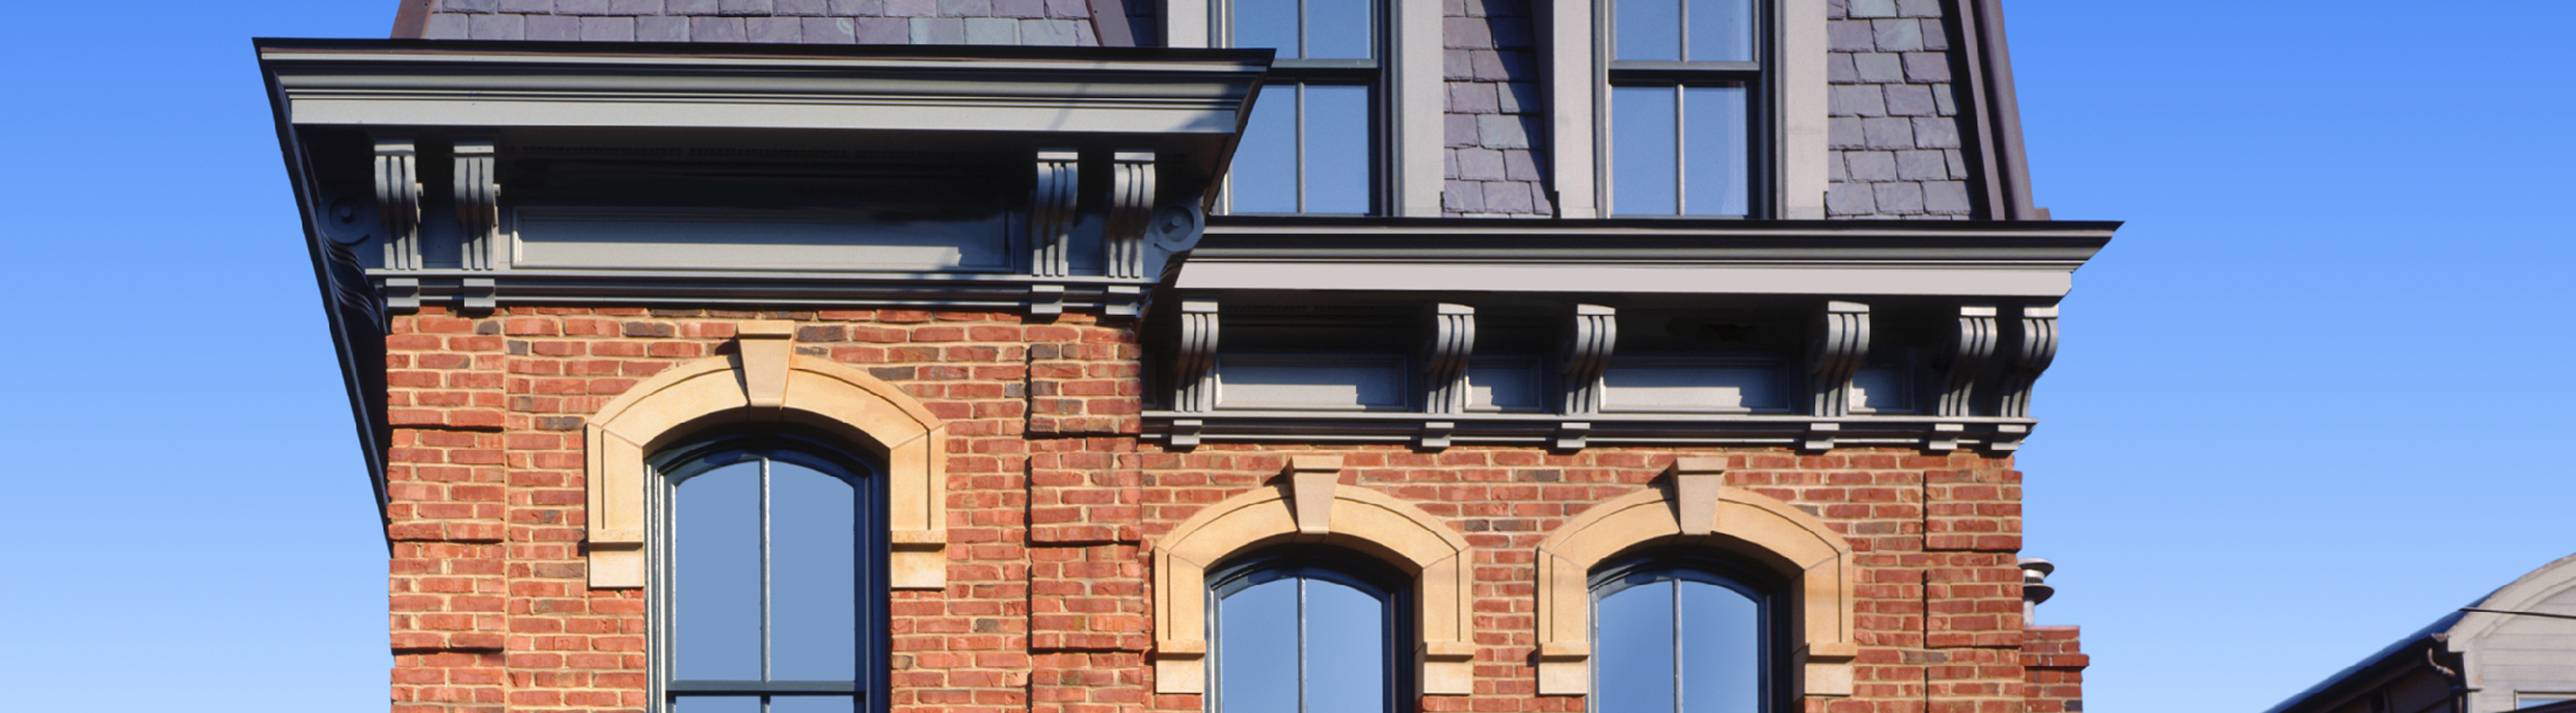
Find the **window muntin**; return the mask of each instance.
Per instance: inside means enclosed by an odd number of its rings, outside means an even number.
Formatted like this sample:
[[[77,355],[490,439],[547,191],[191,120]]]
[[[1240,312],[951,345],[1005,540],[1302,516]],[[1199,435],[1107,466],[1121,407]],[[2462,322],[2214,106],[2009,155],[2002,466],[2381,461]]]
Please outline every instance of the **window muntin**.
[[[1227,213],[1365,214],[1377,212],[1385,145],[1376,132],[1386,84],[1381,10],[1375,0],[1217,0],[1211,11],[1219,46],[1277,49],[1277,55],[1233,160],[1226,193]]]
[[[1594,682],[1589,710],[1599,713],[1759,713],[1776,710],[1774,680],[1780,655],[1774,632],[1780,627],[1768,588],[1739,569],[1719,562],[1684,556],[1645,557],[1605,569],[1594,577]]]
[[[1400,663],[1408,649],[1397,642],[1403,610],[1397,577],[1370,562],[1312,553],[1252,557],[1209,578],[1209,648],[1207,709],[1214,713],[1294,713],[1398,711],[1407,682]]]
[[[814,713],[877,708],[869,691],[882,689],[884,636],[881,557],[875,557],[882,482],[865,465],[803,439],[774,437],[731,439],[677,452],[656,461],[659,561],[655,571],[656,677],[664,711],[694,713]]]
[[[1763,98],[1763,66],[1756,0],[1607,0],[1605,28],[1608,135],[1603,151],[1609,179],[1609,212],[1614,215],[1751,216],[1762,154],[1752,149],[1760,137],[1757,109]]]

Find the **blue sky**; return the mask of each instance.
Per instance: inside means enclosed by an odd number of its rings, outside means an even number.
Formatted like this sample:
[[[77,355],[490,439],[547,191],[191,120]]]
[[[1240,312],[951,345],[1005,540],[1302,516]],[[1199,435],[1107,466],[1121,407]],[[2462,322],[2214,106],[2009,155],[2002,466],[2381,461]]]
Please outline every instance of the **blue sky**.
[[[2149,4],[2014,0],[2009,9],[2038,200],[2062,218],[2130,221],[2065,302],[2065,349],[2037,392],[2042,427],[2026,450],[2028,554],[2057,560],[2059,597],[2041,609],[2041,623],[2085,625],[2091,711],[2258,710],[2575,546],[2562,523],[2576,475],[2558,447],[2576,397],[2565,369],[2576,236],[2561,216],[2576,185],[2576,146],[2563,138],[2576,104],[2576,49],[2547,30],[2576,24],[2576,3],[2498,0],[2467,14],[2384,0],[2332,4],[2183,0]],[[0,680],[13,709],[382,710],[385,692],[384,552],[248,41],[251,36],[380,37],[391,22],[389,0],[256,3],[11,4],[7,163],[0,198],[15,269],[0,287],[8,328],[0,366],[20,377],[0,427],[17,465],[0,500]]]

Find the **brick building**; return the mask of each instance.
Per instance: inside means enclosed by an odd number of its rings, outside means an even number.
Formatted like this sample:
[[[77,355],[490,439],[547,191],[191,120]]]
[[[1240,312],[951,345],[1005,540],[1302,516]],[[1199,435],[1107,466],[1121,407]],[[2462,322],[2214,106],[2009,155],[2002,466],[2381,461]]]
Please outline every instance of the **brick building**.
[[[405,0],[391,40],[262,40],[258,47],[390,546],[394,710],[803,710],[2080,711],[2080,655],[2074,628],[2027,626],[2016,449],[2031,428],[2031,388],[2055,353],[2059,299],[2116,225],[2052,220],[2030,205],[1997,0],[1452,0]]]

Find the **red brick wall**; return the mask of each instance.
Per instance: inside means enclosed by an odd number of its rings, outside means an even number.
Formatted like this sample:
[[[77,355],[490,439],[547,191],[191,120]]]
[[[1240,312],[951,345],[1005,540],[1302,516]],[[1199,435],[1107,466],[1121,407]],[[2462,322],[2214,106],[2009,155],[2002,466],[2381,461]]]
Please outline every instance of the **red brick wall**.
[[[1726,482],[1801,506],[1847,535],[1857,557],[1858,686],[1853,697],[1812,699],[1807,711],[2063,711],[2078,697],[2074,629],[2021,626],[2019,475],[2005,458],[1873,448],[1807,454],[1771,449],[1595,448],[1569,454],[1522,448],[1459,447],[1428,454],[1403,447],[1207,446],[1182,454],[1137,441],[1140,351],[1127,329],[1077,315],[1033,325],[1017,314],[873,311],[773,313],[519,307],[472,319],[432,311],[397,319],[387,340],[393,444],[390,477],[395,711],[630,710],[644,705],[646,616],[640,591],[587,589],[584,570],[582,425],[586,416],[662,368],[725,351],[738,319],[798,319],[797,350],[861,367],[907,391],[948,423],[948,588],[891,596],[895,710],[1091,712],[1200,709],[1199,696],[1151,693],[1150,543],[1200,508],[1274,477],[1290,453],[1340,452],[1347,482],[1384,491],[1446,521],[1474,546],[1476,695],[1425,697],[1424,711],[1580,711],[1581,699],[1534,695],[1534,546],[1585,506],[1642,488],[1678,455],[1726,455]]]

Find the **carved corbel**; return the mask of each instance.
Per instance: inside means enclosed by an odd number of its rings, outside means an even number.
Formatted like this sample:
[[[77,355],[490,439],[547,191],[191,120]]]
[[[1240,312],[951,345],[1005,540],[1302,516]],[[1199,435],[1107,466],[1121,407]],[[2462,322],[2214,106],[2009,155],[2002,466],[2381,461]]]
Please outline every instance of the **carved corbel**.
[[[1850,415],[1851,378],[1866,357],[1870,342],[1870,316],[1867,304],[1829,300],[1824,311],[1823,320],[1810,353],[1810,382],[1813,402],[1810,414],[1822,418],[1838,418]]]
[[[1956,329],[1950,337],[1943,356],[1942,379],[1936,398],[1938,416],[1956,418],[1973,416],[1975,383],[1995,352],[1999,340],[1996,308],[1990,304],[1967,304],[1959,307]],[[1938,423],[1934,428],[1940,435],[1927,441],[1927,448],[1936,451],[1955,450],[1960,443],[1956,434],[1964,432],[1964,424]]]
[[[1151,151],[1117,151],[1112,157],[1110,205],[1103,236],[1103,246],[1107,276],[1114,279],[1140,280],[1146,278],[1145,237],[1156,194],[1155,154]]]
[[[422,266],[419,245],[420,211],[422,188],[418,180],[416,147],[412,139],[378,139],[374,145],[374,184],[379,216],[384,228],[385,268],[399,270],[416,270]],[[410,307],[417,308],[416,298]]]
[[[1202,413],[1214,410],[1218,387],[1214,367],[1218,345],[1219,325],[1218,302],[1186,299],[1182,304],[1179,346],[1177,350],[1173,377],[1176,390],[1174,405],[1177,411]]]
[[[1562,357],[1559,382],[1563,400],[1560,414],[1567,416],[1583,416],[1599,413],[1602,403],[1602,375],[1608,365],[1616,343],[1616,311],[1608,306],[1579,304],[1575,308],[1571,328]],[[1566,421],[1560,423],[1552,445],[1559,450],[1577,450],[1586,447],[1591,424],[1587,421]]]
[[[1079,153],[1073,150],[1042,150],[1037,152],[1035,163],[1036,177],[1030,200],[1029,241],[1032,250],[1031,273],[1039,277],[1062,277],[1070,274],[1070,260],[1068,254],[1069,232],[1075,221],[1079,199]]]
[[[2054,304],[2042,306],[2026,306],[2022,308],[2014,360],[2006,373],[2001,390],[2001,404],[2000,415],[2009,418],[2030,418],[2030,390],[2042,373],[2051,365],[2059,343],[2058,324],[2059,308]]]
[[[1616,310],[1606,306],[1584,304],[1576,306],[1571,330],[1562,361],[1563,415],[1587,415],[1600,412],[1602,395],[1601,377],[1609,363],[1616,341]]]
[[[1467,368],[1475,343],[1475,309],[1465,305],[1443,303],[1435,306],[1431,336],[1424,353],[1424,377],[1429,389],[1426,406],[1428,412],[1439,414],[1465,413],[1469,399]]]
[[[1962,305],[1959,310],[1957,328],[1949,340],[1937,414],[1944,417],[1964,417],[1972,415],[1975,381],[1987,362],[1994,354],[1998,340],[1997,309],[1991,305]]]
[[[489,270],[495,267],[499,250],[499,220],[498,198],[500,187],[497,182],[495,144],[491,139],[459,139],[454,142],[453,156],[454,162],[453,201],[463,233],[461,265],[468,270]]]

